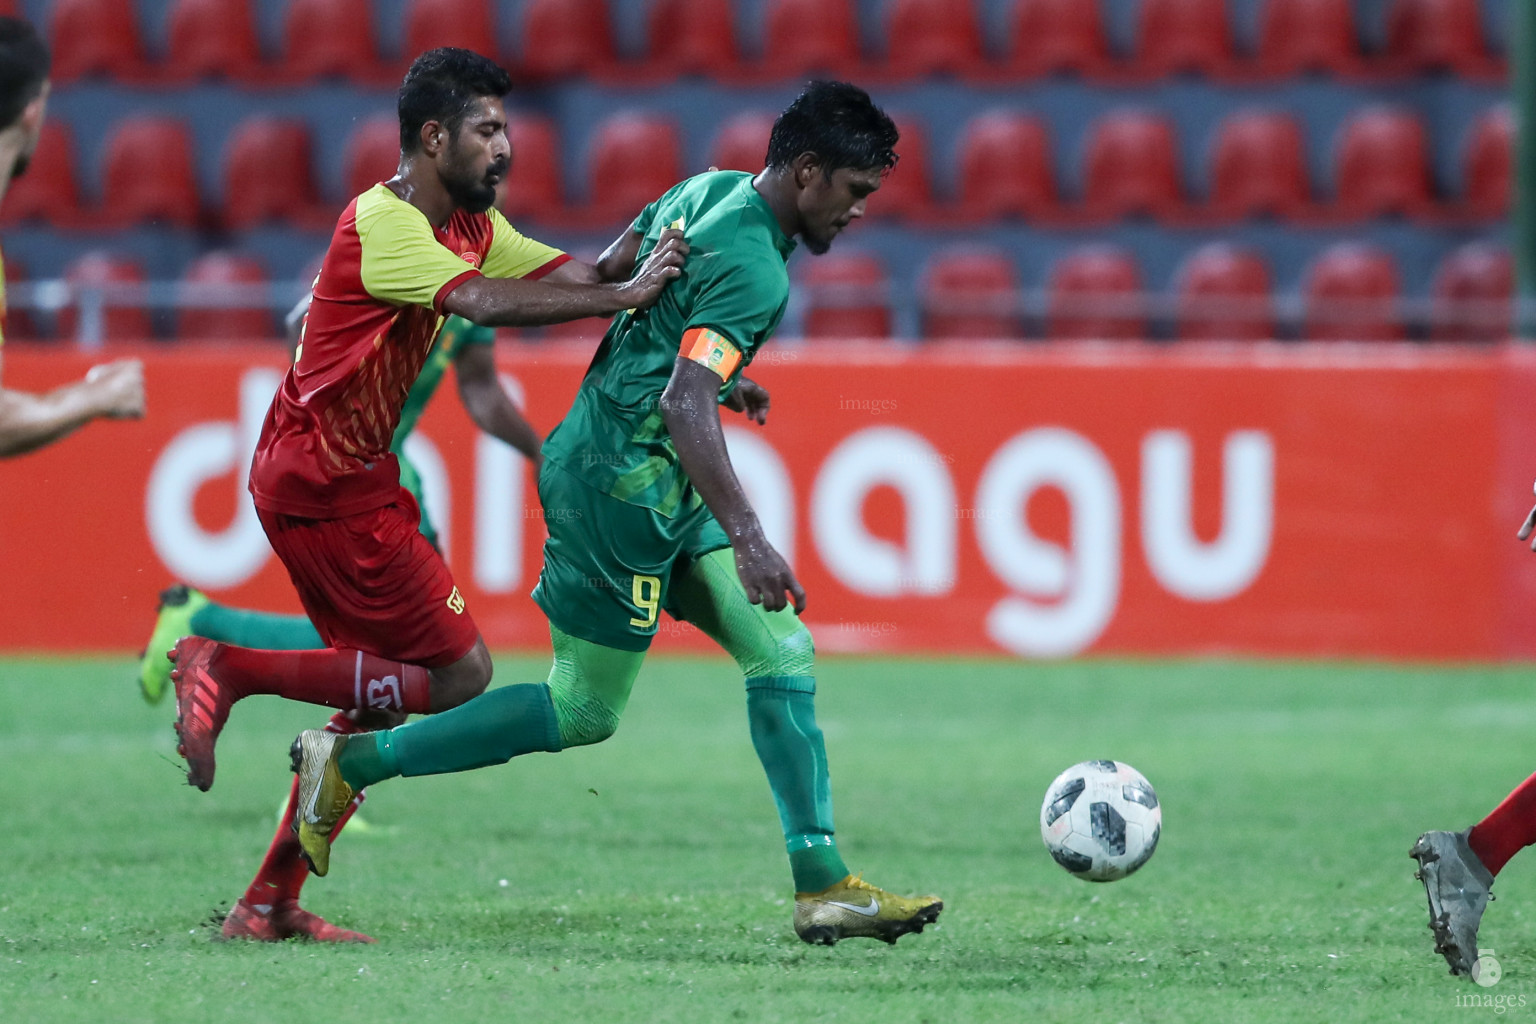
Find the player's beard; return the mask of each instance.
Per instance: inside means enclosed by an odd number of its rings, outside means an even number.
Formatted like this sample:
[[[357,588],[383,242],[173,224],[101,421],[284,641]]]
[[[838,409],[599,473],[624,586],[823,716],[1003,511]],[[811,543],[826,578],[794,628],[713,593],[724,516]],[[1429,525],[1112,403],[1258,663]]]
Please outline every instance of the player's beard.
[[[14,180],[23,176],[30,167],[34,150],[29,150],[18,154],[13,164],[10,175],[10,179]]]
[[[473,214],[484,213],[492,207],[496,198],[496,185],[486,180],[487,175],[495,174],[504,181],[508,168],[508,162],[499,160],[492,163],[484,174],[475,176],[471,168],[462,166],[455,161],[452,175],[444,178],[444,185],[455,204]],[[450,155],[457,155],[456,146]]]
[[[801,240],[807,251],[813,255],[822,255],[828,252],[831,246],[832,239],[812,235],[808,233],[803,235]]]

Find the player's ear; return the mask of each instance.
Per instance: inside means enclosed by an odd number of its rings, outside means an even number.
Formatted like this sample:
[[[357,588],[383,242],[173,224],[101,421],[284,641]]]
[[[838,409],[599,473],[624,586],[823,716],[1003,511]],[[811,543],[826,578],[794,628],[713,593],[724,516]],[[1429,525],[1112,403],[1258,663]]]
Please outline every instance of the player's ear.
[[[797,186],[801,189],[809,188],[822,172],[822,162],[820,157],[813,152],[808,151],[796,157],[791,164]]]
[[[420,130],[419,140],[422,151],[429,157],[435,157],[446,148],[448,140],[448,132],[446,128],[441,122],[429,120],[424,123]]]
[[[51,82],[45,80],[38,96],[28,103],[22,112],[20,122],[27,135],[34,136],[39,132],[45,115],[47,102],[51,89]]]

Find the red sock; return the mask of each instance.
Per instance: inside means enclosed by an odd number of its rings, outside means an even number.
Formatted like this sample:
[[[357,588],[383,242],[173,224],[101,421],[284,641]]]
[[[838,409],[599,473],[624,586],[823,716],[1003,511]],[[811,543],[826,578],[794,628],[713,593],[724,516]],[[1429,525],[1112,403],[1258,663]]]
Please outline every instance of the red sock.
[[[242,696],[265,694],[342,709],[380,709],[427,715],[430,711],[430,671],[424,667],[388,660],[356,650],[334,649],[299,651],[276,651],[247,649],[220,644],[211,666],[216,670],[217,680]]]
[[[1520,850],[1536,842],[1536,774],[1524,781],[1497,806],[1485,819],[1472,828],[1468,838],[1469,845],[1492,874],[1497,875],[1508,861]]]
[[[304,883],[309,875],[308,867],[302,856],[300,844],[291,824],[295,813],[299,779],[295,777],[290,789],[289,799],[273,840],[258,872],[244,895],[245,902],[253,907],[270,909],[277,902],[287,899],[297,900]],[[333,842],[364,800],[365,792],[359,791],[341,817],[331,835]],[[343,714],[336,714],[327,725],[326,730],[345,734],[359,731],[354,723]]]

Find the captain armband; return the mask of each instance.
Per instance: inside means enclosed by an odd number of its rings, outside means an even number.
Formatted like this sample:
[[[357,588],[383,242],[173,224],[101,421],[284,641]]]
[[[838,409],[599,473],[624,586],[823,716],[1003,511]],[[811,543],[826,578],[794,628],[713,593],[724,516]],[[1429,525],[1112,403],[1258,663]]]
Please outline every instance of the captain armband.
[[[701,364],[718,374],[724,380],[728,380],[741,363],[742,357],[740,349],[732,342],[717,332],[708,328],[692,328],[683,333],[680,355],[684,358]]]

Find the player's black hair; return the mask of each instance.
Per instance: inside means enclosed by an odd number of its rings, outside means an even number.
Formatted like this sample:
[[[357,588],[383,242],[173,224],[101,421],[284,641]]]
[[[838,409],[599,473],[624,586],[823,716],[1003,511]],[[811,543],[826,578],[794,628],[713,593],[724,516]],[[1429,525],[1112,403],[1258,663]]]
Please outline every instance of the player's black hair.
[[[802,153],[813,152],[818,156],[827,175],[840,168],[889,170],[898,160],[893,148],[900,134],[889,116],[875,104],[864,90],[845,82],[817,80],[812,82],[778,117],[773,125],[765,165],[770,169],[785,169]]]
[[[18,18],[5,16],[0,18],[0,130],[8,128],[18,120],[26,106],[38,96],[49,75],[50,59],[48,49],[34,28],[27,22]]]
[[[512,82],[507,72],[489,58],[462,48],[444,47],[425,52],[415,59],[404,78],[398,94],[398,110],[402,151],[409,154],[420,149],[420,130],[427,121],[439,121],[453,134],[457,132],[475,99],[487,96],[502,97],[512,90]]]

